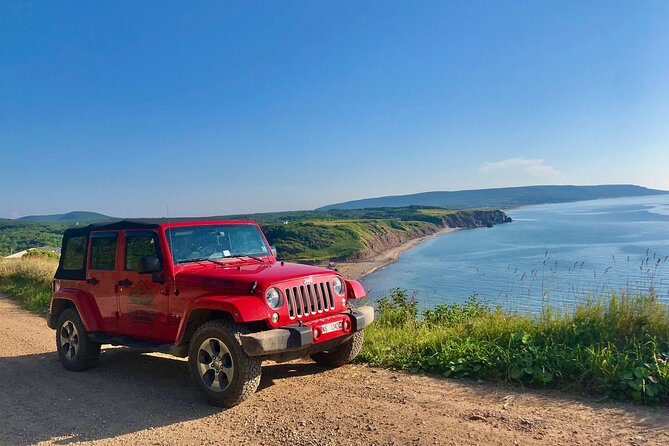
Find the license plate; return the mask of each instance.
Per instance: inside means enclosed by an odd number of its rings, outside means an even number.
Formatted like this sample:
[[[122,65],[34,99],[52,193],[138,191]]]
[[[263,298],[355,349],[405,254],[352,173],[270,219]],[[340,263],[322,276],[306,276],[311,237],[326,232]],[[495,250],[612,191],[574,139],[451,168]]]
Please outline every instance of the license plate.
[[[332,332],[337,331],[342,329],[342,321],[336,321],[338,322],[334,322],[326,324],[325,324],[321,327],[321,331],[323,334]]]

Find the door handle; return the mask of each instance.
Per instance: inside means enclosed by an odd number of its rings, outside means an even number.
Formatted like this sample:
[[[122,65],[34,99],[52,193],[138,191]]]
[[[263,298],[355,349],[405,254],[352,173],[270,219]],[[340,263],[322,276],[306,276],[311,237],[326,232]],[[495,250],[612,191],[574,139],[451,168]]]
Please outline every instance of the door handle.
[[[117,285],[124,287],[128,287],[132,285],[134,283],[128,279],[124,279],[117,282]]]
[[[86,283],[93,285],[95,285],[99,283],[99,280],[94,277],[93,277],[86,279]]]

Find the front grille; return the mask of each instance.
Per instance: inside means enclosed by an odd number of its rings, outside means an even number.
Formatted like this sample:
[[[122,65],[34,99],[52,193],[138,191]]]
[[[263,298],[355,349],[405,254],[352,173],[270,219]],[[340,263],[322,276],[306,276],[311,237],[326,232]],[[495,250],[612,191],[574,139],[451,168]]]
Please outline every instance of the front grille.
[[[293,319],[334,310],[335,306],[334,296],[329,281],[290,287],[284,289],[284,293],[288,306],[289,318]]]

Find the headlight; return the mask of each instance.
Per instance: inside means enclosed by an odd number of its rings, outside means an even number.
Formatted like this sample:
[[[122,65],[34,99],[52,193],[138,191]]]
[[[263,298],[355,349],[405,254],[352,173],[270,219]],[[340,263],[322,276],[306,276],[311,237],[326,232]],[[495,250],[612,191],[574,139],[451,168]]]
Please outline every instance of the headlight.
[[[278,309],[282,305],[282,301],[281,294],[278,289],[274,288],[269,288],[266,292],[265,298],[267,303],[270,308],[274,309]]]
[[[337,295],[341,296],[344,294],[345,288],[344,283],[339,277],[335,277],[333,281],[333,285],[334,291]]]

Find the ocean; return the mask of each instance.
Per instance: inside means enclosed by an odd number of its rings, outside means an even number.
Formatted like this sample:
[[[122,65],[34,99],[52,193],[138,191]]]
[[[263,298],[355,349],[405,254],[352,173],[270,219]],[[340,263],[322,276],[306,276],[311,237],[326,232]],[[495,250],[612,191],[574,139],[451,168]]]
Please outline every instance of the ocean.
[[[463,301],[474,294],[494,305],[499,304],[508,309],[535,313],[547,306],[568,312],[575,303],[589,298],[605,296],[610,292],[653,293],[662,301],[669,303],[669,195],[661,195],[530,206],[507,211],[514,222],[493,227],[458,231],[431,239],[402,254],[400,260],[362,279],[364,285],[372,299],[376,300],[393,288],[407,289],[414,294],[422,307],[442,303]]]

